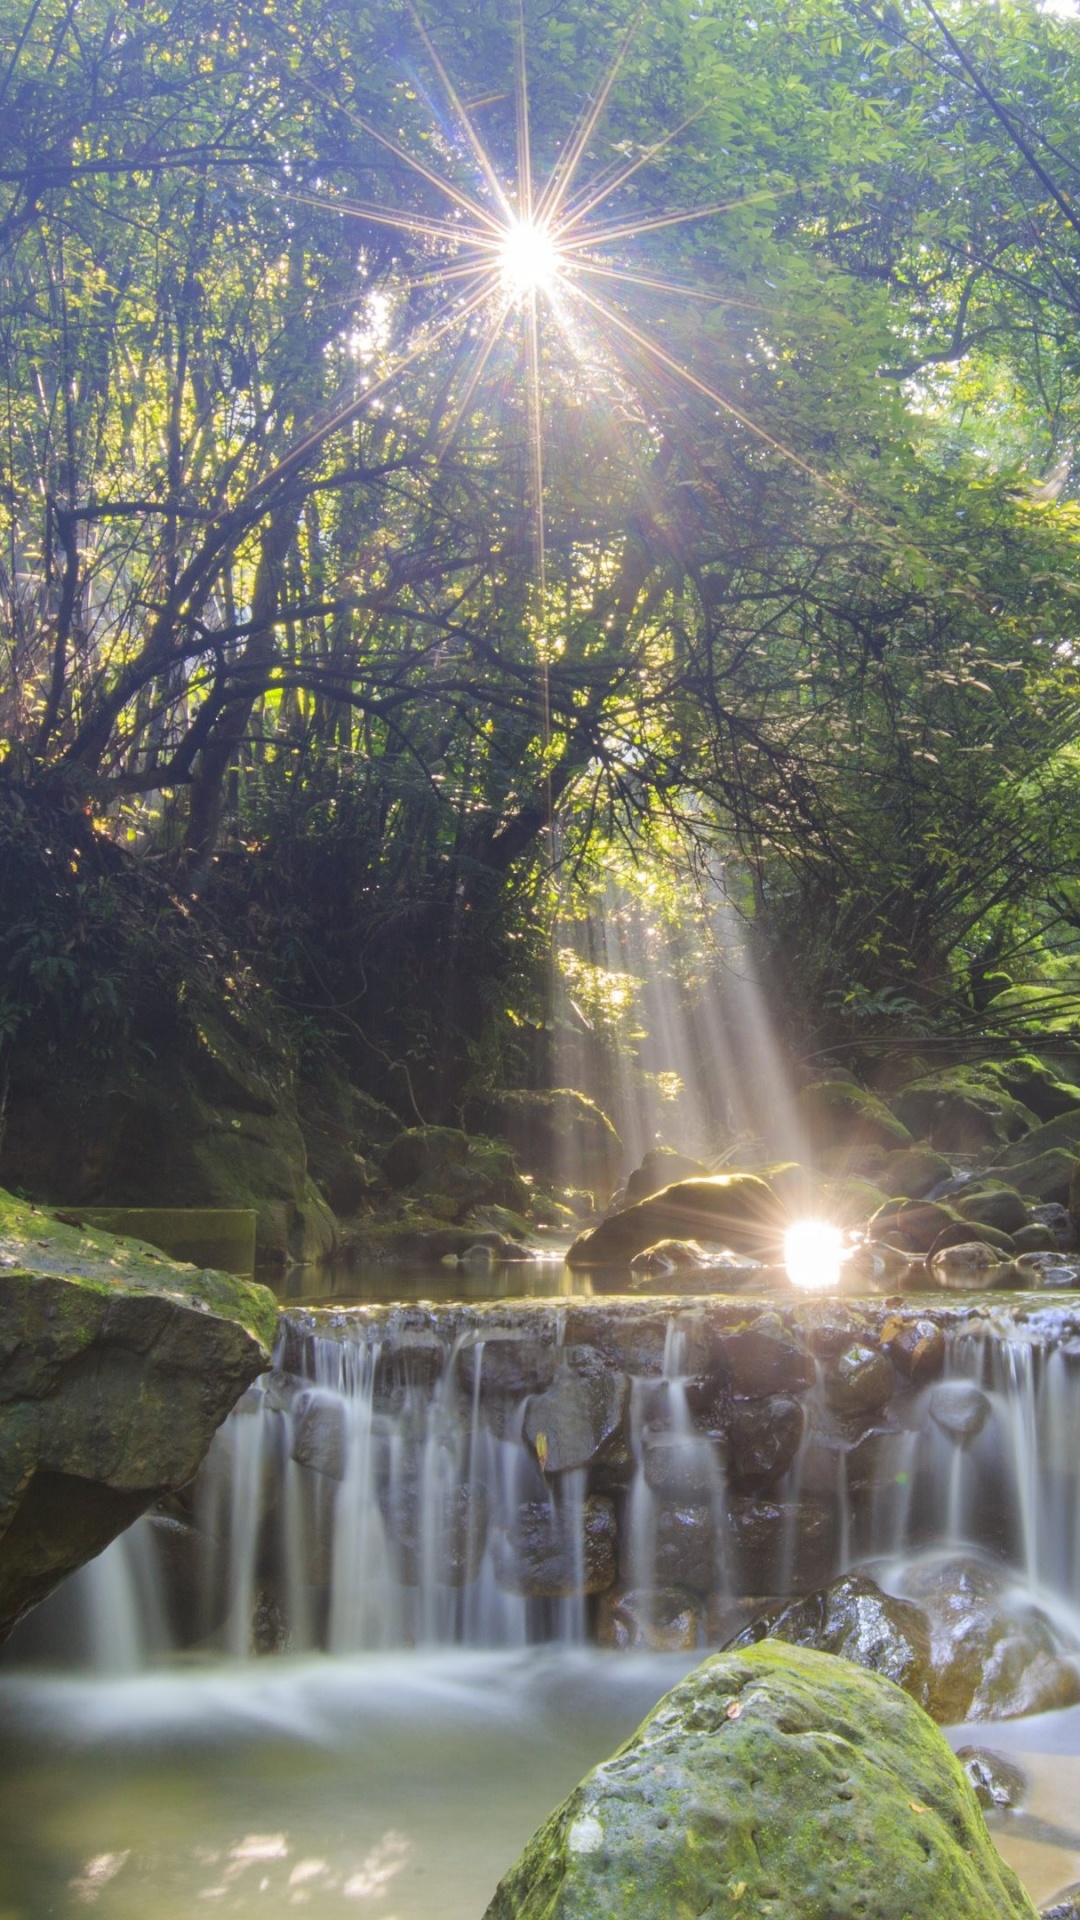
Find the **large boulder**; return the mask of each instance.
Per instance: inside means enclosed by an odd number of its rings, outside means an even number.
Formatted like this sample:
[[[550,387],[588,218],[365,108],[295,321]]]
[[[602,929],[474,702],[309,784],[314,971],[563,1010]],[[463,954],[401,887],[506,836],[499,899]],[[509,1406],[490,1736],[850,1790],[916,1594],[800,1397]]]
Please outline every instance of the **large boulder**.
[[[0,1193],[0,1639],[66,1576],[98,1553],[148,1506],[193,1478],[217,1428],[246,1387],[268,1363],[276,1325],[277,1305],[267,1289],[234,1276],[178,1264],[145,1244],[67,1224],[55,1215]]]
[[[795,1107],[815,1156],[856,1153],[859,1149],[877,1148],[886,1153],[910,1146],[911,1137],[908,1127],[892,1113],[881,1098],[849,1080],[822,1080],[803,1087],[796,1096]]]
[[[610,1119],[595,1103],[574,1089],[522,1090],[491,1091],[473,1096],[466,1107],[465,1120],[469,1127],[507,1142],[514,1150],[520,1167],[543,1185],[593,1192],[606,1202],[616,1186],[622,1152],[620,1139]]]
[[[539,1830],[496,1890],[485,1920],[697,1920],[700,1915],[782,1915],[787,1920],[895,1920],[902,1915],[958,1920],[1034,1920],[1036,1910],[991,1842],[970,1783],[935,1727],[907,1695],[887,1680],[827,1654],[766,1642],[750,1649],[713,1656],[671,1691],[618,1753],[593,1770]]]
[[[708,1175],[710,1169],[699,1160],[664,1145],[647,1150],[639,1166],[630,1174],[626,1184],[625,1195],[627,1204],[634,1204],[683,1179]]]
[[[1004,1061],[988,1063],[981,1070],[1000,1082],[1010,1094],[1030,1109],[1039,1121],[1045,1122],[1071,1110],[1080,1110],[1080,1086],[1064,1080],[1049,1066],[1034,1055],[1026,1054]]]
[[[984,1077],[971,1067],[946,1068],[908,1083],[893,1099],[893,1110],[914,1134],[927,1139],[944,1153],[994,1151],[1029,1134],[1038,1127],[1035,1114],[991,1076]]]
[[[763,1178],[745,1172],[677,1182],[659,1193],[622,1210],[581,1235],[572,1244],[565,1258],[572,1269],[627,1265],[636,1254],[665,1239],[695,1240],[724,1245],[739,1253],[778,1258],[784,1232],[790,1220],[787,1211]]]

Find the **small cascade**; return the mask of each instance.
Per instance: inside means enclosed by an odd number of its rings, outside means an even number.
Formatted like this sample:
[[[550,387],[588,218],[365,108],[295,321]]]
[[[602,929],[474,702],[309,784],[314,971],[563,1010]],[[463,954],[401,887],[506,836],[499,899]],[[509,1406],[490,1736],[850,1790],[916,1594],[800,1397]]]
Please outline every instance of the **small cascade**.
[[[286,1319],[273,1370],[252,1387],[218,1434],[194,1487],[136,1526],[35,1616],[29,1651],[128,1669],[185,1647],[241,1658],[260,1653],[442,1647],[517,1648],[546,1640],[675,1651],[721,1642],[764,1606],[824,1584],[851,1564],[890,1562],[929,1546],[989,1552],[1053,1609],[1069,1614],[1080,1597],[1080,1348],[1069,1315],[940,1308],[931,1331],[941,1352],[931,1380],[885,1364],[887,1311],[866,1302],[855,1339],[845,1305],[833,1327],[804,1310],[727,1301],[608,1301],[477,1309],[416,1307],[296,1315]]]

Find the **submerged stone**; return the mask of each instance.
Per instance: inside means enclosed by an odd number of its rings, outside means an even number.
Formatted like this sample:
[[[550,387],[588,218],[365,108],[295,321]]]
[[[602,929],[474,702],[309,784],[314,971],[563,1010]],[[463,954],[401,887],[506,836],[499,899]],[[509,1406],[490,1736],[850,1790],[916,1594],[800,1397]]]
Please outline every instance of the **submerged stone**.
[[[775,1916],[775,1920],[930,1920],[1034,1920],[1034,1907],[992,1845],[971,1787],[940,1734],[908,1696],[886,1679],[828,1655],[766,1641],[757,1647],[710,1658],[662,1700],[631,1740],[590,1773],[536,1834],[496,1891],[485,1920],[700,1920],[700,1916]]]
[[[991,1403],[986,1394],[972,1383],[957,1380],[938,1383],[932,1391],[929,1402],[929,1413],[936,1426],[951,1439],[962,1445],[977,1437],[985,1425],[991,1411]]]
[[[1001,1754],[969,1745],[956,1749],[956,1756],[963,1766],[979,1803],[984,1809],[997,1811],[1021,1807],[1029,1790],[1029,1780],[1020,1767]]]

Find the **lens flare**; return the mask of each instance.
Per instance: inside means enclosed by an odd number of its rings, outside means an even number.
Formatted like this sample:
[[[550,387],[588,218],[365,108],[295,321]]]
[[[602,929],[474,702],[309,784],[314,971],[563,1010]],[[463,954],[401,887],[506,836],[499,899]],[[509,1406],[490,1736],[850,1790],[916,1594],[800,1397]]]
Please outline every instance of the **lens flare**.
[[[559,259],[556,245],[550,229],[542,222],[525,220],[512,222],[507,228],[499,248],[499,271],[506,290],[517,298],[551,290],[558,273]]]
[[[824,1291],[838,1287],[843,1257],[843,1234],[835,1227],[816,1221],[804,1221],[793,1225],[785,1235],[784,1250],[785,1264],[791,1284],[808,1290]]]

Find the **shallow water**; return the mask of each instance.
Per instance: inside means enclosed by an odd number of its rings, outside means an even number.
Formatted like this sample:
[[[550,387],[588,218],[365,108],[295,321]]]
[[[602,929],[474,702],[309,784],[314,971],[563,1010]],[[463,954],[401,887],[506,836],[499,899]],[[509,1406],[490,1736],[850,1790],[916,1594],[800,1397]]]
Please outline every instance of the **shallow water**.
[[[306,1909],[320,1920],[349,1915],[369,1920],[479,1920],[501,1876],[539,1822],[589,1768],[629,1734],[659,1696],[693,1665],[695,1656],[623,1656],[561,1650],[520,1655],[416,1654],[186,1668],[114,1681],[22,1675],[0,1681],[0,1920],[37,1920],[92,1911],[103,1920],[186,1920],[201,1912],[254,1913],[267,1920]]]
[[[533,1650],[525,1654],[419,1653],[176,1668],[120,1681],[10,1674],[0,1682],[0,1920],[72,1920],[90,1910],[103,1920],[189,1920],[205,1911],[278,1919],[305,1910],[316,1920],[480,1920],[498,1879],[544,1816],[594,1763],[614,1748],[698,1656],[613,1656],[590,1650]],[[1032,1793],[1024,1809],[994,1822],[995,1840],[1040,1903],[1080,1875],[1080,1708],[1023,1722],[953,1729],[949,1738],[1010,1753],[1032,1776]]]

